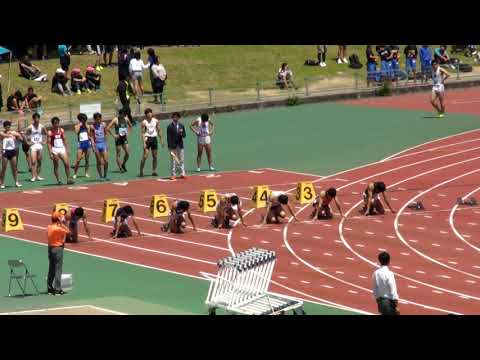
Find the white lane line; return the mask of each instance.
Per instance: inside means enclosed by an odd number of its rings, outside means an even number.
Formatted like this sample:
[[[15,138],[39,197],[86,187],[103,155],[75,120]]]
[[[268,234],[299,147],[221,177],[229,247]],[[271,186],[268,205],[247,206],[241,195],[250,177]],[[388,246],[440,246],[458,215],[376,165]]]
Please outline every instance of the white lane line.
[[[301,280],[300,282],[304,284],[310,284],[310,282],[309,281]]]
[[[439,205],[435,204],[431,204],[431,206],[436,208],[441,207]]]
[[[423,218],[432,219],[432,216],[426,215],[423,216],[425,217]]]
[[[374,233],[372,232],[366,231],[364,232],[368,235],[374,235]]]
[[[307,252],[311,252],[311,250],[309,249],[302,249],[302,251]]]
[[[443,294],[443,292],[438,290],[432,290],[433,293],[439,294]]]
[[[419,240],[411,239],[407,241],[409,241],[415,243],[419,242],[417,241]]]
[[[464,251],[464,249],[462,248],[455,248],[455,250],[460,251]]]
[[[410,253],[405,252],[401,252],[401,255],[406,256],[410,256]]]
[[[333,289],[335,287],[328,285],[321,285],[321,286],[329,289]]]
[[[397,198],[393,198],[392,196],[391,200],[395,201],[399,201],[398,200]]]
[[[344,274],[344,272],[342,271],[334,271],[338,274]]]
[[[369,277],[362,275],[358,275],[358,277],[363,279],[367,279]]]
[[[463,234],[461,235],[466,238],[471,238],[471,235]]]
[[[383,223],[383,221],[381,220],[375,219],[377,220],[373,220],[377,223]]]
[[[324,239],[320,236],[313,236],[313,238],[319,240]]]
[[[351,203],[349,202],[343,202],[343,204],[347,205],[351,205]]]
[[[326,227],[332,227],[332,225],[328,224],[322,224]]]
[[[356,244],[355,246],[363,248],[364,247],[366,246],[362,244]]]
[[[378,251],[383,252],[384,251],[388,251],[386,249],[382,248],[378,248]]]
[[[262,240],[261,243],[266,244],[270,244],[270,242],[265,240]]]
[[[451,279],[451,277],[447,275],[439,275],[437,276],[445,279]]]
[[[440,233],[443,234],[448,234],[448,232],[444,231],[441,230]]]
[[[278,276],[278,278],[282,279],[286,279],[289,277],[283,276]]]
[[[348,290],[348,292],[354,294],[358,294],[358,292],[354,290]]]
[[[425,227],[416,227],[416,229],[421,230],[425,230]]]
[[[473,280],[465,280],[467,283],[474,284],[477,282]]]
[[[413,285],[408,285],[409,288],[416,289],[417,287]]]
[[[296,266],[298,266],[300,264],[296,262],[292,262],[289,264]]]
[[[337,240],[339,239],[333,241],[336,243],[340,243],[341,244],[342,243],[341,240]]]
[[[293,232],[293,235],[297,235],[298,236],[303,234],[297,232]]]
[[[396,236],[388,235],[385,237],[392,239],[396,239]]]
[[[402,267],[394,265],[393,267],[392,265],[392,268],[400,270],[402,269]]]
[[[416,273],[423,274],[427,274],[425,272],[421,270],[417,270]]]
[[[249,238],[245,236],[241,236],[241,239],[245,240],[249,240]]]
[[[438,196],[443,197],[447,197],[447,195],[439,193]]]
[[[449,261],[447,262],[453,265],[457,265],[459,263],[454,261],[453,261]]]
[[[273,228],[272,230],[277,232],[281,232],[282,230],[277,228]]]
[[[345,226],[345,230],[349,231],[353,231],[352,230],[351,228],[346,228]]]
[[[469,222],[468,225],[475,226],[479,224],[473,222]]]
[[[324,253],[325,256],[334,256],[330,253]]]
[[[474,268],[479,269],[480,269],[480,266],[476,265],[473,265]]]
[[[355,259],[351,257],[346,257],[346,259],[351,261],[355,261]]]
[[[436,247],[440,247],[441,245],[437,243],[432,243],[431,245]]]

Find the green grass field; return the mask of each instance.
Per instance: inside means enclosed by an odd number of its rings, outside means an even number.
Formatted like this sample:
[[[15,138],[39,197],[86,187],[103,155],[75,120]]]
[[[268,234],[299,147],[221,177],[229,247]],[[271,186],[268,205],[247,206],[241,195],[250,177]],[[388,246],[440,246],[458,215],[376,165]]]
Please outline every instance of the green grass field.
[[[425,119],[420,112],[359,107],[336,104],[315,104],[286,108],[273,108],[261,111],[242,112],[218,115],[216,120],[217,128],[214,144],[215,164],[220,171],[271,167],[326,175],[366,163],[379,160],[397,151],[426,141],[478,127],[478,119],[474,116],[451,114],[445,120]],[[6,298],[8,286],[7,260],[11,258],[22,258],[39,277],[38,283],[44,291],[45,285],[44,277],[47,271],[47,254],[45,246],[19,241],[11,238],[0,237],[0,263],[4,276],[0,277],[0,312],[89,304],[131,314],[206,314],[206,309],[203,303],[208,289],[206,281],[79,254],[67,252],[65,258],[64,273],[73,273],[75,286],[72,292],[62,297],[37,296],[24,298]],[[112,174],[114,180],[135,178],[138,171],[137,166],[140,153],[138,127],[131,136],[132,154],[128,174]],[[308,314],[346,314],[346,312],[312,303],[307,303],[305,308]],[[186,144],[187,169],[194,170],[195,149],[193,139],[189,133]],[[161,176],[167,175],[168,166],[165,152],[161,152],[159,166]],[[53,181],[50,161],[46,159],[44,171],[47,178],[45,186]],[[9,172],[6,185],[13,184]],[[21,180],[28,180],[28,174],[21,174]],[[91,182],[81,177],[77,183]],[[40,185],[24,183],[27,188]],[[12,236],[23,237],[20,231]],[[24,158],[20,168],[25,168]],[[110,159],[113,165],[112,153]]]
[[[303,65],[306,59],[316,59],[316,45],[219,45],[215,46],[203,45],[199,47],[154,47],[168,73],[168,80],[164,91],[167,101],[182,102],[208,98],[208,89],[212,88],[222,93],[244,92],[255,89],[258,81],[264,89],[274,88],[275,75],[282,62],[288,62],[293,72],[298,86],[303,87],[304,78],[314,78],[335,79],[335,87],[343,83],[353,87],[353,75],[356,73],[363,78],[365,73],[365,66],[359,70],[350,69],[347,64],[336,64],[337,45],[328,45],[327,63],[328,67],[324,68]],[[77,95],[66,98],[50,92],[51,81],[44,83],[29,81],[18,76],[18,63],[12,63],[11,92],[19,89],[24,93],[31,84],[37,94],[43,97],[45,108],[75,104],[96,101],[112,102],[116,96],[115,91],[117,84],[117,68],[105,68],[102,72],[102,90],[97,93]],[[73,55],[70,69],[78,67],[84,70],[88,64],[95,64],[95,55]],[[34,62],[51,78],[59,64],[58,58]],[[8,64],[0,64],[0,71],[5,103],[7,96],[7,80]],[[349,45],[348,54],[356,53],[365,64],[365,45]],[[145,89],[150,92],[151,88],[148,71],[145,71]],[[459,55],[454,56],[470,63],[472,60]],[[146,48],[141,56],[146,61]],[[323,82],[331,86],[332,82]],[[402,58],[401,63],[403,69],[404,63]]]

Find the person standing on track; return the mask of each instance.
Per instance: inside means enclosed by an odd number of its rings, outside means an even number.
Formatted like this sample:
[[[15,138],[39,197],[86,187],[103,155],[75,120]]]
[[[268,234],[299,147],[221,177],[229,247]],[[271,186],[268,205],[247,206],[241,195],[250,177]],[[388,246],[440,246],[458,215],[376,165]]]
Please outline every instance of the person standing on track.
[[[91,137],[93,141],[92,145],[96,158],[98,175],[100,180],[109,181],[107,176],[108,170],[108,149],[106,135],[106,128],[102,121],[102,116],[100,113],[96,113],[93,115],[94,121],[93,125],[90,128],[91,133]],[[102,166],[103,168],[103,175],[102,172]]]
[[[161,230],[165,232],[177,233],[181,234],[184,233],[184,229],[186,228],[185,214],[187,215],[192,225],[194,231],[197,231],[196,226],[191,215],[190,210],[190,202],[183,200],[177,200],[171,203],[170,210],[170,214],[168,223],[163,224]]]
[[[119,208],[116,212],[114,220],[114,228],[111,234],[113,238],[125,238],[132,237],[132,232],[128,224],[128,218],[130,217],[137,231],[139,237],[142,235],[140,230],[135,220],[133,208],[129,205]]]
[[[5,189],[4,180],[8,162],[10,162],[12,173],[16,187],[23,187],[18,181],[17,174],[18,176],[17,161],[17,152],[15,142],[23,136],[19,133],[11,130],[11,122],[7,120],[3,122],[4,131],[0,133],[0,139],[2,142],[2,167],[0,175],[0,189]]]
[[[271,191],[267,199],[267,209],[265,215],[262,216],[262,224],[281,223],[280,219],[285,219],[286,215],[283,206],[287,207],[292,217],[297,221],[298,221],[292,209],[288,203],[289,199],[287,194],[282,191]]]
[[[18,121],[17,127],[17,131],[21,136],[21,138],[17,140],[16,144],[17,152],[17,168],[18,166],[18,162],[20,154],[20,146],[24,154],[28,168],[28,172],[32,172],[30,153],[30,145],[26,136],[26,132],[21,129],[21,121]]]
[[[361,211],[365,216],[374,215],[375,211],[379,214],[384,214],[385,212],[384,207],[380,199],[380,194],[382,194],[383,199],[392,213],[395,213],[390,204],[385,194],[386,190],[386,186],[384,182],[372,182],[368,184],[368,185],[363,194],[364,203],[364,207]]]
[[[373,293],[378,306],[378,310],[381,315],[399,315],[398,302],[399,297],[397,291],[396,281],[393,273],[389,270],[388,266],[390,262],[390,255],[386,252],[381,252],[378,257],[381,267],[373,273]]]
[[[209,114],[203,114],[191,123],[190,128],[197,136],[197,172],[200,172],[201,162],[203,153],[203,149],[205,149],[207,156],[210,171],[214,171],[215,169],[212,164],[212,158],[211,137],[214,132],[214,124],[210,120]]]
[[[444,117],[445,113],[445,107],[444,102],[445,92],[444,81],[450,77],[450,74],[444,69],[439,66],[438,62],[434,60],[432,63],[432,80],[433,84],[432,91],[431,103],[433,107],[437,110],[438,116],[440,118]]]
[[[149,151],[151,150],[152,156],[152,176],[158,176],[157,171],[156,173],[157,167],[158,139],[159,136],[162,148],[165,146],[163,141],[162,132],[160,126],[160,122],[153,115],[152,109],[148,108],[145,111],[146,119],[143,120],[141,129],[141,133],[144,153],[141,161],[140,168],[140,172],[139,176],[142,177],[144,176],[144,166],[147,159]]]
[[[228,229],[231,228],[230,223],[231,220],[235,222],[239,219],[243,226],[247,226],[244,222],[241,205],[242,205],[240,199],[236,194],[232,193],[233,194],[226,194],[222,196],[217,206],[216,210],[216,214],[211,223],[214,227],[219,228],[224,228]]]
[[[77,117],[79,124],[76,124],[74,130],[77,136],[78,144],[77,156],[74,167],[74,172],[73,179],[76,179],[80,162],[85,157],[85,177],[89,178],[90,176],[88,172],[89,168],[89,161],[90,149],[93,143],[91,136],[92,131],[91,127],[87,122],[87,115],[83,113],[79,113]]]
[[[52,224],[47,227],[48,250],[49,267],[47,281],[47,290],[50,295],[64,295],[65,293],[61,288],[61,279],[63,263],[64,244],[66,236],[70,234],[70,231],[67,226],[62,223],[63,216],[58,212],[54,212],[51,217]]]
[[[321,191],[314,201],[313,204],[313,208],[314,210],[310,217],[313,219],[323,220],[325,219],[329,220],[333,218],[333,215],[330,206],[331,201],[334,201],[339,212],[342,218],[344,218],[340,205],[337,200],[337,190],[334,188],[330,188],[325,191]]]
[[[115,139],[116,151],[116,160],[120,173],[127,172],[126,165],[129,158],[128,131],[132,129],[132,124],[128,118],[126,112],[120,108],[118,117],[116,117],[107,125],[106,131]],[[124,158],[122,163],[121,161],[121,151],[122,147],[124,152]],[[115,134],[112,134],[111,129],[113,126],[115,130]]]
[[[170,179],[175,181],[177,172],[179,170],[181,179],[186,179],[185,173],[184,158],[184,145],[183,140],[186,136],[186,133],[184,125],[180,123],[180,114],[176,112],[172,114],[172,120],[171,124],[167,127],[167,141],[170,154],[171,158],[171,175]]]
[[[64,165],[65,171],[67,178],[67,184],[74,184],[74,182],[70,176],[69,153],[69,146],[67,141],[65,135],[64,129],[59,126],[61,120],[57,117],[51,118],[52,128],[48,131],[47,136],[47,141],[49,154],[50,158],[53,162],[54,168],[54,174],[59,185],[63,185],[59,178],[58,167],[59,160],[61,159]]]
[[[27,139],[30,150],[31,167],[32,177],[31,182],[38,181],[43,181],[44,179],[40,177],[42,161],[43,147],[46,144],[47,132],[44,126],[40,122],[40,116],[37,112],[32,115],[33,122],[27,129],[25,134]]]

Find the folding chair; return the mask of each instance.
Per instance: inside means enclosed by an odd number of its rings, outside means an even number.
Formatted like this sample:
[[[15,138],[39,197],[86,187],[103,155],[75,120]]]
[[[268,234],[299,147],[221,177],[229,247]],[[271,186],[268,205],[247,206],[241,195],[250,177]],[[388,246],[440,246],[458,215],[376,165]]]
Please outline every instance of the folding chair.
[[[8,265],[10,268],[10,274],[9,289],[8,296],[11,297],[12,280],[14,279],[17,281],[18,285],[22,292],[23,296],[29,295],[26,292],[28,279],[30,279],[37,293],[38,296],[40,293],[33,279],[37,276],[30,273],[25,263],[21,260],[8,260]],[[23,287],[20,280],[24,280]],[[24,271],[23,273],[22,268]]]

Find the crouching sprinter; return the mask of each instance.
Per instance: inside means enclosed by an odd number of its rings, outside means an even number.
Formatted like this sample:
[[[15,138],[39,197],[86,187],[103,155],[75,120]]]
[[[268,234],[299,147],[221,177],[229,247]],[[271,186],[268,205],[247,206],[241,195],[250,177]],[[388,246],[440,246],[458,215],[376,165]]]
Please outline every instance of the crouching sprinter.
[[[280,191],[271,191],[268,197],[267,202],[267,208],[266,213],[267,214],[263,215],[262,224],[281,223],[281,219],[285,219],[286,213],[283,207],[286,206],[290,213],[293,218],[298,221],[292,209],[288,203],[289,199],[287,193]]]
[[[171,204],[170,209],[170,213],[168,222],[162,226],[162,231],[166,232],[177,233],[184,233],[186,226],[186,222],[185,215],[187,215],[192,225],[194,231],[197,231],[196,226],[192,218],[190,211],[190,202],[183,200],[176,200]]]
[[[381,193],[385,203],[388,207],[392,213],[395,213],[390,204],[385,194],[387,188],[384,182],[372,182],[368,184],[368,185],[363,194],[364,203],[364,207],[361,211],[365,216],[377,214],[384,214],[385,212],[384,207],[380,198]]]
[[[123,207],[120,207],[117,211],[115,215],[114,222],[114,228],[111,234],[113,238],[125,238],[132,237],[132,232],[128,224],[128,218],[132,218],[131,219],[134,225],[139,236],[141,236],[141,232],[135,220],[134,216],[134,212],[131,206],[127,205]]]
[[[324,220],[329,220],[333,218],[333,215],[331,209],[330,204],[333,199],[339,212],[342,217],[344,217],[340,206],[336,198],[337,192],[335,188],[328,188],[330,189],[321,191],[314,201],[313,204],[313,212],[310,217],[313,219]]]
[[[230,194],[226,194],[222,196],[217,206],[216,210],[216,214],[212,221],[212,226],[219,228],[231,228],[230,221],[237,221],[239,218],[242,225],[247,226],[244,222],[242,212],[241,206],[241,202],[239,198],[236,194],[232,193]]]

